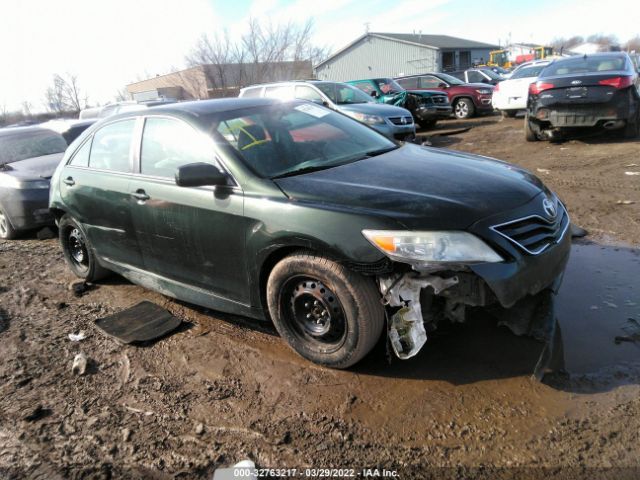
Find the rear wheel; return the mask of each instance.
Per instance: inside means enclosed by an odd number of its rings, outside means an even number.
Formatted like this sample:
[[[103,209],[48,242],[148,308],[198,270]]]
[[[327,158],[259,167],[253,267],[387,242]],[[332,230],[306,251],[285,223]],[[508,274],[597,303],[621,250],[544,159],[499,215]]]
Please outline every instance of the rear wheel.
[[[527,115],[525,115],[524,122],[525,139],[529,142],[533,142],[539,140],[537,135],[531,126],[531,123]]]
[[[462,98],[455,101],[454,108],[454,114],[456,118],[461,119],[465,119],[473,117],[475,114],[475,107],[473,103],[470,99],[466,98]]]
[[[501,112],[503,117],[514,118],[516,115],[517,114],[517,110],[502,110]]]
[[[18,233],[13,227],[7,215],[0,206],[0,238],[3,239],[7,239],[7,240],[16,238]]]
[[[267,282],[267,299],[270,315],[280,335],[299,354],[312,362],[334,368],[346,368],[358,362],[372,349],[380,337],[384,324],[384,312],[379,293],[373,279],[365,277],[325,257],[311,253],[298,253],[285,258],[274,267]]]
[[[101,266],[98,263],[93,249],[78,222],[69,215],[65,213],[59,221],[59,237],[62,247],[64,256],[67,263],[75,275],[86,281],[96,281],[108,275],[109,271]]]
[[[627,121],[624,132],[624,137],[630,139],[637,138],[640,134],[640,113],[638,113],[635,119],[631,120],[631,119]]]

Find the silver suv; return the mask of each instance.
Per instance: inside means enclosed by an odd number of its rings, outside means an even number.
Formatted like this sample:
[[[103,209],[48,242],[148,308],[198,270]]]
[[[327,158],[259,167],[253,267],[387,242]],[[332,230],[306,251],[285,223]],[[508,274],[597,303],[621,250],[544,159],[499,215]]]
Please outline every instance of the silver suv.
[[[308,80],[310,81],[294,81],[271,83],[251,86],[241,89],[239,97],[268,97],[283,100],[301,99],[320,104],[349,116],[375,129],[389,138],[400,140],[411,140],[415,138],[415,126],[413,118],[410,112],[403,108],[374,102],[372,98],[353,86],[337,82]]]

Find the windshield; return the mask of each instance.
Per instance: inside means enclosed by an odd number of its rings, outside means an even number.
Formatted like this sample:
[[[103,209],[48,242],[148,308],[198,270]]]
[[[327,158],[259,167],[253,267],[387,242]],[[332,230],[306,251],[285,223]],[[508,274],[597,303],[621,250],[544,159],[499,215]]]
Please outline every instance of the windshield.
[[[213,128],[219,139],[233,148],[250,168],[261,177],[272,178],[328,168],[367,158],[373,155],[397,148],[395,144],[382,135],[352,119],[323,107],[309,103],[292,102],[225,112],[223,116],[214,119]]]
[[[438,75],[439,78],[448,83],[451,85],[464,85],[464,82],[459,79],[448,74],[440,73]]]
[[[318,83],[314,85],[323,92],[333,102],[338,105],[349,104],[354,104],[371,103],[372,101],[371,97],[367,95],[360,90],[347,84],[335,83]]]
[[[382,78],[380,79],[376,79],[375,81],[378,87],[383,94],[394,94],[399,93],[405,91],[405,89],[395,81],[389,78]]]
[[[66,150],[67,144],[63,137],[57,133],[49,130],[41,129],[32,129],[23,131],[5,132],[0,135],[0,164],[5,164],[25,159],[63,152]]]
[[[625,58],[617,56],[600,56],[596,57],[581,56],[555,62],[550,64],[544,69],[544,76],[550,76],[570,74],[596,72],[603,72],[624,70],[625,66]]]
[[[494,72],[493,70],[489,69],[482,69],[482,72],[492,79],[495,80],[501,79],[500,75]]]
[[[510,78],[511,79],[538,77],[540,73],[545,67],[547,65],[535,65],[537,66],[524,67],[515,71]]]

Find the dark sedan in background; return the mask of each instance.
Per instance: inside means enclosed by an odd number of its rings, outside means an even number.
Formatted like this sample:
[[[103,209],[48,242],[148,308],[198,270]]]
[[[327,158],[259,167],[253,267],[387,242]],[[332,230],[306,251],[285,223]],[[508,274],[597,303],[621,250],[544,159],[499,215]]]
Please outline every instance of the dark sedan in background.
[[[22,231],[53,224],[53,218],[48,209],[49,181],[63,154],[69,144],[96,120],[78,121],[57,120],[35,126],[0,129],[0,238],[7,239],[15,238]]]
[[[371,350],[385,330],[385,309],[390,318],[389,337],[398,358],[414,356],[427,341],[425,322],[431,330],[442,319],[465,320],[465,306],[512,307],[522,299],[558,288],[570,252],[569,218],[560,200],[533,175],[515,166],[478,156],[393,142],[380,133],[344,115],[311,102],[245,98],[189,102],[111,117],[86,131],[67,152],[52,178],[50,205],[58,220],[61,245],[68,264],[77,276],[93,282],[111,269],[139,284],[177,298],[211,308],[273,321],[279,333],[302,357],[338,369],[355,364]]]
[[[594,128],[602,130],[622,130],[626,138],[636,138],[640,133],[640,80],[637,68],[625,52],[611,52],[565,58],[553,61],[541,71],[536,82],[530,84],[525,124],[525,136],[527,141],[558,138],[567,133],[588,128]]]

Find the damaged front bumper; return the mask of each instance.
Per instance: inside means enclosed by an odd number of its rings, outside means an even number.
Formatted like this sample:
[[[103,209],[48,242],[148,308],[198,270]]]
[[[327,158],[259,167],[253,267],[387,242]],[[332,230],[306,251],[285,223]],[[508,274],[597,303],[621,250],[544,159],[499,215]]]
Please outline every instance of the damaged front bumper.
[[[454,322],[465,322],[467,307],[489,307],[489,312],[495,316],[501,324],[510,328],[514,334],[531,336],[549,344],[554,328],[553,297],[559,288],[568,259],[571,245],[571,236],[565,232],[557,243],[538,255],[528,255],[516,252],[511,246],[505,244],[505,249],[512,248],[513,255],[507,255],[505,261],[497,263],[481,263],[473,265],[441,268],[429,267],[420,271],[411,269],[378,276],[379,286],[387,312],[390,345],[398,358],[407,359],[416,355],[427,341],[427,331],[435,330],[439,321],[445,319]]]

